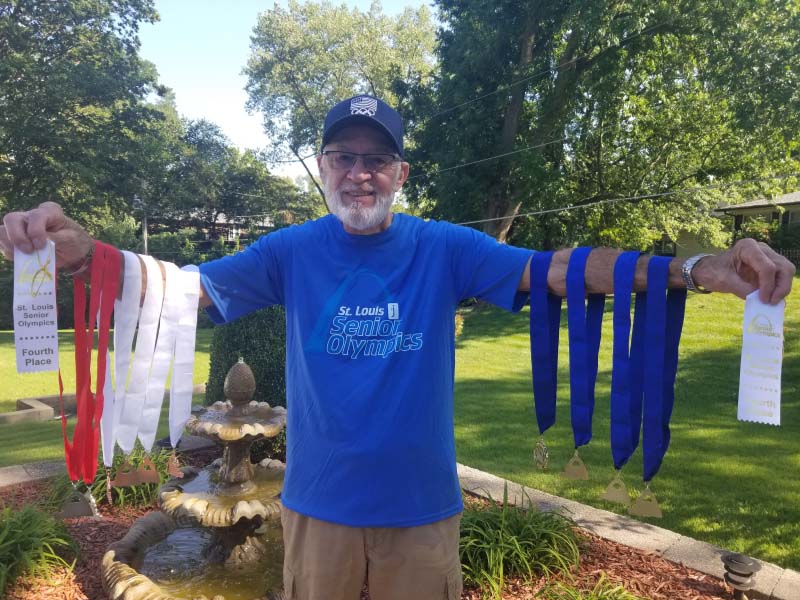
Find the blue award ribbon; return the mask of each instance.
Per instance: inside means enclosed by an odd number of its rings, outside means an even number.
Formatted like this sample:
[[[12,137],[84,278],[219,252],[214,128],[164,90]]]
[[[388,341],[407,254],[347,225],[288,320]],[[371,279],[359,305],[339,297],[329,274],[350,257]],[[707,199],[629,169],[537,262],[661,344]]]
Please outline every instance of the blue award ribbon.
[[[592,438],[592,418],[594,406],[594,390],[598,367],[598,359],[605,294],[590,294],[587,303],[585,288],[585,272],[587,260],[592,248],[582,247],[573,249],[568,265],[566,281],[567,285],[567,307],[569,342],[571,415],[575,447],[586,445]]]
[[[547,275],[553,254],[552,250],[534,253],[530,268],[530,331],[533,390],[537,423],[541,435],[555,423],[556,415],[557,371],[560,319],[562,298],[548,292]]]
[[[645,293],[636,294],[634,325],[634,333],[631,340],[631,300],[636,266],[640,253],[636,251],[623,252],[617,259],[614,269],[614,285],[613,328],[614,332],[610,414],[611,421],[610,430],[612,453],[615,467],[618,471],[626,464],[638,445],[643,402],[642,389],[642,357],[644,349]]]
[[[671,417],[674,401],[674,386],[677,369],[678,350],[685,309],[686,290],[666,290],[671,257],[651,257],[648,266],[647,297],[646,306],[647,317],[644,336],[644,417],[642,436],[644,471],[644,481],[649,482],[659,470],[670,441],[669,421]]]

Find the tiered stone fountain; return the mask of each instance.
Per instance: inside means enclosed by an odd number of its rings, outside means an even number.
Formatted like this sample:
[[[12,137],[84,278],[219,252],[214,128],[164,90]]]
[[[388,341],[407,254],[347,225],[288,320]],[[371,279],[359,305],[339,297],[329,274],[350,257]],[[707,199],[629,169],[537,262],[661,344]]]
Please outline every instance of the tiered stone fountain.
[[[255,380],[249,367],[240,360],[228,373],[224,386],[227,403],[217,402],[199,417],[191,417],[186,427],[189,432],[217,441],[225,447],[222,459],[201,470],[183,467],[184,477],[170,479],[159,491],[160,512],[154,512],[136,521],[124,538],[109,547],[102,561],[102,574],[105,590],[112,600],[248,600],[276,597],[281,589],[282,553],[279,492],[282,484],[284,467],[279,461],[266,460],[256,466],[250,462],[250,446],[257,440],[276,436],[285,427],[285,409],[251,401],[255,390]]]

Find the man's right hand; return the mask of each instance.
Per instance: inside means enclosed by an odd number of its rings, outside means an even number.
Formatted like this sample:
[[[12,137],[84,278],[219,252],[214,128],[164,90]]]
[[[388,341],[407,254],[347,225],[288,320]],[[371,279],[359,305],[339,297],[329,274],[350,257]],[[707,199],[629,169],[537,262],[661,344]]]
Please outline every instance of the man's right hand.
[[[65,216],[60,206],[53,202],[46,202],[27,212],[13,212],[4,216],[3,224],[0,228],[0,247],[6,259],[13,260],[13,250],[15,246],[27,253],[43,248],[49,238],[55,242],[56,256],[56,267],[65,269],[69,273],[82,267],[93,245],[93,240],[85,230],[76,223]]]

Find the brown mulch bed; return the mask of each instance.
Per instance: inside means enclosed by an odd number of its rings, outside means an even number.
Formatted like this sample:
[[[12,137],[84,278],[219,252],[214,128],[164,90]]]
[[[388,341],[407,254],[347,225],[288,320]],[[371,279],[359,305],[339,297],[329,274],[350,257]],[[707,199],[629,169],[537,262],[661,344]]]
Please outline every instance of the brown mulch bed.
[[[583,589],[591,589],[604,573],[612,583],[623,585],[628,591],[653,600],[727,600],[731,594],[720,580],[668,561],[655,555],[614,543],[583,532],[584,540],[581,556],[581,563],[572,583]],[[68,530],[80,546],[81,554],[73,572],[60,572],[51,582],[19,580],[7,590],[6,600],[106,600],[100,580],[99,563],[108,545],[122,537],[134,520],[153,509],[125,509],[101,507],[102,519],[84,518],[67,521]],[[20,506],[44,495],[47,488],[46,481],[0,489],[0,506]],[[511,580],[503,597],[507,600],[533,600],[546,583],[542,580],[529,584]],[[212,451],[195,457],[190,461],[195,464],[204,464],[215,456]],[[479,600],[481,596],[478,590],[464,590],[461,600]]]

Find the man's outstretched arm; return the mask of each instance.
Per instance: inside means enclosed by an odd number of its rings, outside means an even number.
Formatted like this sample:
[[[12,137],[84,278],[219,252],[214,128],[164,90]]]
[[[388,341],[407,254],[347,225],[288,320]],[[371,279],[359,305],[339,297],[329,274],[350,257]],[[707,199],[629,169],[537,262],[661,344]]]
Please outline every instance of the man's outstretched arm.
[[[56,266],[68,274],[77,272],[88,273],[93,245],[93,240],[85,230],[72,220],[65,216],[60,206],[53,202],[45,202],[35,209],[24,212],[13,212],[5,215],[0,231],[0,248],[7,259],[13,260],[13,250],[15,246],[26,253],[44,247],[48,239],[52,239],[56,245]],[[213,303],[200,285],[200,307],[207,307]],[[146,271],[143,266],[142,271],[143,281],[146,282]],[[124,278],[120,276],[120,287]],[[124,260],[121,265],[124,271]]]
[[[763,302],[776,303],[790,292],[795,269],[794,265],[765,244],[749,239],[739,241],[730,249],[718,255],[703,258],[692,271],[694,281],[708,290],[732,293],[742,298],[758,288]],[[7,258],[12,259],[14,245],[25,251],[43,247],[49,237],[56,243],[57,266],[69,273],[88,267],[88,257],[93,244],[91,238],[85,230],[64,215],[60,206],[52,202],[46,202],[31,211],[10,213],[4,217],[4,224],[0,229],[0,247]],[[586,290],[591,293],[613,293],[613,265],[620,251],[601,248],[590,253],[586,271]],[[548,286],[552,292],[564,296],[566,292],[566,274],[571,248],[555,252],[548,275]],[[674,259],[670,267],[669,286],[675,288],[685,287],[680,271],[684,259]],[[637,266],[635,281],[635,290],[645,290],[648,257],[642,256]],[[529,289],[529,270],[525,269],[518,288],[525,291]],[[200,307],[210,306],[211,302],[201,285]]]
[[[692,277],[695,283],[710,291],[730,293],[743,298],[756,289],[760,290],[760,298],[763,302],[775,304],[789,294],[795,272],[794,265],[767,245],[751,239],[742,239],[727,251],[702,258],[692,270]],[[590,293],[613,293],[613,269],[620,250],[599,248],[592,251],[588,259],[586,269],[586,290]],[[551,292],[562,296],[566,296],[566,278],[567,268],[572,249],[563,249],[554,253],[548,276],[548,286]],[[672,288],[686,287],[680,272],[685,259],[673,259],[670,266],[668,285]],[[648,256],[642,255],[637,264],[634,287],[636,291],[646,290]],[[519,284],[520,291],[530,290],[529,270],[525,269]]]

